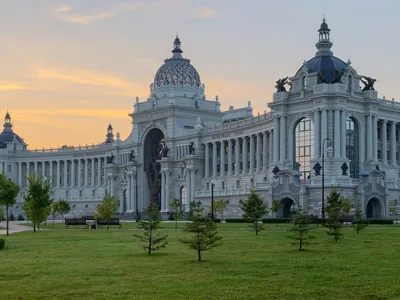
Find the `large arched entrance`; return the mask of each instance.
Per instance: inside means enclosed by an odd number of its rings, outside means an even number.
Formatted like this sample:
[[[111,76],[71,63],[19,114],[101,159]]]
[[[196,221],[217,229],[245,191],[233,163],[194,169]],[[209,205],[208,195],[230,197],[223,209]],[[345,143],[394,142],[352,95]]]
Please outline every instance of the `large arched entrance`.
[[[161,210],[161,167],[158,161],[161,159],[160,154],[160,145],[164,135],[162,131],[156,128],[150,130],[147,135],[144,142],[144,170],[147,181],[147,185],[145,184],[146,197],[150,203],[157,203]]]
[[[297,209],[297,207],[296,202],[289,198],[285,198],[281,200],[280,200],[279,204],[280,206],[278,214],[278,217],[283,218],[291,218],[296,211]]]
[[[366,208],[366,217],[369,218],[381,218],[382,216],[382,212],[381,205],[380,201],[376,198],[371,198],[368,202]]]

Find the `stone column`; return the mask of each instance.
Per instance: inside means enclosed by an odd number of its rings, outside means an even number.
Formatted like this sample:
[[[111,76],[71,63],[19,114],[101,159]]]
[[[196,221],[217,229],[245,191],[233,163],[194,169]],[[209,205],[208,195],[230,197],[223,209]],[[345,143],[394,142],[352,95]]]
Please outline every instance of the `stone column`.
[[[314,159],[318,159],[320,156],[320,150],[321,146],[320,137],[320,132],[321,128],[320,123],[320,111],[317,109],[315,109],[314,112]]]
[[[49,175],[50,181],[52,185],[54,184],[53,173],[53,161],[50,160],[49,163]]]
[[[228,142],[228,176],[231,176],[232,174],[232,163],[233,165],[232,159],[233,155],[232,151],[233,153],[232,139],[229,139]]]
[[[132,194],[131,199],[131,210],[132,212],[138,210],[138,207],[136,207],[136,198],[137,180],[137,176],[135,172],[132,176],[132,186],[131,192]]]
[[[322,125],[321,138],[321,147],[325,149],[323,149],[321,150],[325,153],[324,154],[326,158],[326,148],[327,148],[324,144],[323,146],[322,144],[325,138],[327,138],[327,132],[328,134],[327,128],[328,130],[327,121],[327,109],[323,109],[321,113],[321,121]],[[322,157],[322,152],[321,155]]]
[[[240,169],[240,139],[237,137],[235,140],[235,175],[239,175]]]
[[[278,117],[274,117],[274,121],[273,136],[273,158],[274,156],[273,161],[274,163],[278,163],[279,161],[279,122]]]
[[[63,181],[64,187],[65,188],[67,188],[68,180],[68,160],[64,160],[64,177],[63,175],[64,179],[63,177],[64,183]]]
[[[72,159],[71,162],[71,167],[70,182],[70,186],[73,187],[75,186],[75,159]]]
[[[170,197],[170,180],[169,171],[168,169],[165,173],[165,206],[165,211],[169,212],[169,205],[171,200]]]
[[[98,163],[97,168],[97,186],[100,186],[101,184],[101,168],[102,158],[100,157],[97,158]]]
[[[188,206],[191,201],[193,201],[193,199],[191,199],[191,169],[187,168],[186,171],[187,171],[186,176],[186,194],[187,198],[186,209],[188,209]]]
[[[243,139],[243,159],[242,157],[243,169],[242,174],[247,174],[248,170],[248,147],[247,136],[244,136]]]
[[[220,141],[220,176],[223,177],[225,173],[225,140],[221,140],[223,141]]]
[[[268,164],[271,164],[273,159],[273,154],[274,156],[273,151],[274,147],[273,146],[273,135],[274,137],[273,129],[269,131],[268,137],[269,151],[269,155]]]
[[[127,195],[127,212],[132,212],[131,202],[132,198],[132,174],[127,174],[128,178],[127,182],[128,184]]]
[[[254,146],[255,139],[253,135],[252,134],[249,136],[250,146],[249,164],[250,164],[249,170],[250,168],[249,173],[252,174],[254,172],[255,164],[254,158],[255,154],[255,144]]]
[[[396,124],[393,120],[391,123],[391,165],[393,166],[397,166],[396,155]]]
[[[267,150],[268,146],[267,141],[267,131],[264,131],[263,134],[263,145],[262,150],[263,148],[263,153],[262,157],[263,167],[262,166],[263,171],[266,171],[267,169]]]
[[[367,117],[367,160],[372,160],[373,158],[373,133],[372,118],[372,114],[368,114]]]
[[[381,134],[382,156],[382,162],[385,166],[386,165],[388,164],[387,157],[387,122],[386,120],[382,120],[381,127]]]
[[[92,186],[96,185],[94,184],[95,172],[95,159],[93,156],[91,159],[91,186]]]
[[[57,173],[56,171],[57,177],[57,181],[56,185],[59,189],[61,181],[61,179],[60,181],[61,177],[61,172],[60,168],[61,170],[60,166],[61,166],[60,160],[58,160],[56,161]]]
[[[161,172],[161,212],[165,212],[165,172],[163,169]]]
[[[281,163],[284,163],[286,159],[286,116],[281,116],[280,125],[280,159]]]
[[[35,161],[34,164],[34,173],[37,177],[38,176],[37,171],[38,173],[38,161]]]
[[[84,187],[87,187],[88,185],[88,160],[86,157],[84,160]]]
[[[22,183],[23,185],[22,180],[22,162],[19,162],[18,169],[19,167],[18,172],[18,184],[21,188],[22,187]]]
[[[195,190],[196,184],[195,171],[197,171],[193,168],[192,170],[191,168],[191,186],[190,184],[191,189],[190,190],[191,200],[194,201],[195,197]]]
[[[28,162],[30,161],[26,162],[27,167],[26,170],[26,184],[28,187],[29,183],[28,178],[29,178],[30,174],[30,162]]]
[[[341,113],[341,127],[340,125],[341,131],[341,156],[344,158],[346,158],[346,110],[342,110]],[[359,133],[361,131],[360,127],[359,129]]]
[[[340,159],[340,154],[341,146],[340,148],[341,142],[341,138],[340,133],[341,128],[340,123],[340,111],[339,109],[335,109],[334,112],[334,128],[333,126],[334,134],[334,158],[338,159],[339,157]]]
[[[77,160],[78,164],[78,181],[77,186],[80,187],[82,186],[82,170],[81,159],[79,159]],[[109,187],[107,187],[108,189],[108,194],[109,192]]]
[[[256,164],[255,162],[256,167],[256,171],[257,173],[261,172],[261,164],[262,166],[261,157],[261,135],[262,134],[258,133],[256,135],[256,156],[255,154],[256,160]]]
[[[205,176],[204,176],[205,178],[209,177],[210,174],[209,169],[209,146],[208,142],[206,143],[205,144]]]
[[[373,161],[375,161],[375,163],[378,159],[378,137],[377,139],[378,133],[378,127],[377,125],[378,119],[376,114],[375,113],[372,117],[373,121]]]
[[[216,177],[217,175],[217,143],[215,141],[212,143],[213,151],[213,158],[212,156],[213,162],[213,177]]]

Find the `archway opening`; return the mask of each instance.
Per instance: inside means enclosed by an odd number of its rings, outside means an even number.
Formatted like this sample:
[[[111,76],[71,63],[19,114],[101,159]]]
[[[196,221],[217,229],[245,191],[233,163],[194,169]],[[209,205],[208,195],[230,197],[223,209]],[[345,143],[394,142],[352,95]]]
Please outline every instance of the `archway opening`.
[[[310,174],[310,161],[314,154],[314,129],[313,124],[309,118],[302,118],[297,124],[295,128],[294,141],[293,140],[294,146],[294,169],[298,171],[302,174],[301,179],[307,179]]]
[[[146,176],[147,182],[147,193],[146,197],[149,203],[156,203],[161,211],[161,166],[158,161],[161,159],[160,154],[160,146],[161,142],[164,138],[164,135],[162,131],[156,128],[149,131],[145,139],[144,144],[144,171]]]
[[[379,200],[375,198],[371,198],[368,202],[366,208],[366,217],[369,218],[380,218],[382,217],[382,213],[380,201]]]
[[[296,213],[297,209],[297,207],[296,202],[289,198],[284,198],[279,202],[280,206],[278,214],[278,217],[283,218],[292,218],[292,216]]]

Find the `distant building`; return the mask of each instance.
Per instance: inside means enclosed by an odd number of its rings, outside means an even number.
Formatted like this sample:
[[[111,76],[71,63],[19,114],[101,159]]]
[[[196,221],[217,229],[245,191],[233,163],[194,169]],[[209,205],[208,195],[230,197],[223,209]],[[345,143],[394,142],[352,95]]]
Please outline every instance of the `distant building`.
[[[272,200],[281,200],[280,216],[287,218],[296,207],[301,206],[310,214],[321,216],[322,206],[322,174],[325,173],[325,197],[334,186],[345,196],[358,199],[366,217],[381,217],[387,215],[390,203],[400,195],[399,178],[400,103],[379,98],[372,79],[358,74],[350,64],[334,56],[331,51],[330,30],[324,19],[319,30],[315,56],[301,65],[294,76],[277,82],[277,90],[268,106],[271,112],[253,116],[250,101],[246,107],[221,111],[218,96],[211,100],[205,97],[205,88],[199,74],[188,59],[183,58],[180,39],[176,37],[171,57],[159,68],[151,85],[149,98],[142,103],[137,99],[131,114],[133,127],[129,137],[122,142],[117,134],[115,138],[111,124],[107,128],[106,142],[98,145],[39,150],[28,150],[24,140],[12,131],[11,117],[7,111],[3,132],[0,136],[0,170],[22,187],[20,197],[13,210],[20,211],[27,184],[26,175],[36,173],[44,176],[54,185],[54,198],[70,200],[75,215],[91,213],[106,193],[116,196],[121,202],[119,213],[134,213],[143,211],[151,201],[159,203],[161,212],[170,212],[169,204],[176,196],[187,212],[190,200],[200,200],[206,206],[210,205],[212,187],[215,199],[222,198],[228,201],[227,216],[240,217],[239,201],[247,196],[253,187],[271,207]],[[322,153],[325,157],[324,171],[322,169]]]

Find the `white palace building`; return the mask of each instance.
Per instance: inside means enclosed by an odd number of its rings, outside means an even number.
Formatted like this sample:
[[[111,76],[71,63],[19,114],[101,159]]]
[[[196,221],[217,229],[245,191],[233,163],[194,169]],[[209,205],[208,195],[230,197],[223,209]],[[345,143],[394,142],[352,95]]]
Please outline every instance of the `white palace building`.
[[[293,207],[300,206],[311,215],[322,216],[322,186],[324,182],[325,197],[334,186],[345,196],[359,201],[365,216],[377,218],[387,216],[390,204],[400,196],[400,103],[379,98],[372,78],[358,74],[349,61],[345,62],[334,56],[331,50],[330,31],[324,19],[319,29],[315,56],[304,62],[292,77],[277,80],[277,91],[268,105],[270,112],[253,116],[250,102],[243,108],[229,107],[228,111],[221,111],[219,99],[210,100],[205,97],[205,87],[190,60],[183,57],[179,37],[175,39],[171,57],[159,68],[151,85],[148,100],[141,102],[137,99],[132,113],[132,132],[126,140],[121,140],[118,133],[114,138],[112,125],[108,126],[106,140],[100,145],[28,150],[24,140],[13,132],[10,113],[6,113],[3,131],[0,136],[0,171],[21,186],[21,192],[13,211],[19,214],[27,186],[27,175],[37,173],[53,183],[53,198],[71,201],[72,215],[91,214],[107,192],[120,200],[119,213],[127,215],[140,214],[151,201],[158,203],[165,216],[170,212],[169,204],[175,197],[181,200],[183,208],[187,211],[191,200],[201,201],[205,207],[210,205],[212,192],[215,199],[223,198],[228,202],[226,217],[240,217],[239,200],[247,197],[250,189],[255,188],[270,207],[273,200],[280,200],[280,217],[289,217]]]

